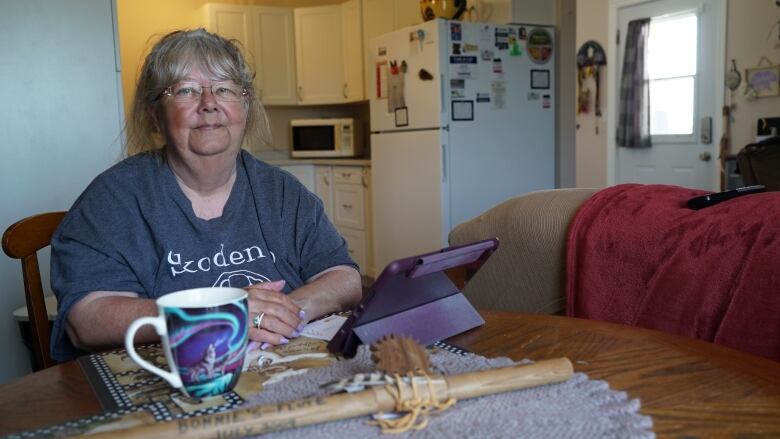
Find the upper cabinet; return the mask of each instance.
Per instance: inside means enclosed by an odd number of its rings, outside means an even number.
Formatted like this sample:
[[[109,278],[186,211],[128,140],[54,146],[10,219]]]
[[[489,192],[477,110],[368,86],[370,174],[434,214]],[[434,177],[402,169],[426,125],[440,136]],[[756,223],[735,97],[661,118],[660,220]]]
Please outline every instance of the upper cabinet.
[[[362,67],[362,12],[360,0],[351,0],[341,4],[327,6],[296,8],[294,12],[295,18],[295,32],[297,91],[299,104],[322,104],[351,102],[364,99]]]
[[[363,19],[364,73],[365,95],[368,99],[375,91],[375,67],[373,61],[376,56],[375,52],[371,54],[370,43],[371,39],[383,34],[409,26],[415,25],[422,22],[422,17],[420,11],[419,0],[363,0]]]
[[[414,12],[419,15],[415,0],[349,0],[343,3],[324,6],[295,8],[256,6],[208,3],[203,7],[206,27],[211,31],[240,42],[249,54],[249,62],[253,62],[256,73],[255,86],[259,97],[265,105],[296,105],[349,103],[366,99],[364,88],[364,1],[381,9],[385,1],[391,5],[391,21],[395,27],[396,17],[409,16],[410,12],[398,12],[400,4],[415,6]],[[381,10],[373,15],[383,19]]]
[[[249,62],[254,62],[254,68],[256,73],[255,84],[258,96],[265,105],[296,105],[295,53],[292,8],[265,7],[232,5],[210,3],[204,6],[206,26],[209,30],[225,37],[239,41],[249,54]]]
[[[345,87],[344,94],[347,101],[351,102],[365,99],[368,95],[364,95],[363,84],[363,45],[362,4],[361,0],[349,0],[341,5],[342,9],[342,39],[344,46],[344,69]]]
[[[206,4],[203,8],[206,23],[206,27],[209,31],[217,33],[226,38],[237,40],[249,54],[254,54],[252,24],[252,16],[251,9],[245,6],[218,4]]]
[[[254,7],[254,42],[256,61],[257,80],[261,99],[265,105],[293,105],[297,102],[294,32],[294,20],[292,8],[268,7]]]

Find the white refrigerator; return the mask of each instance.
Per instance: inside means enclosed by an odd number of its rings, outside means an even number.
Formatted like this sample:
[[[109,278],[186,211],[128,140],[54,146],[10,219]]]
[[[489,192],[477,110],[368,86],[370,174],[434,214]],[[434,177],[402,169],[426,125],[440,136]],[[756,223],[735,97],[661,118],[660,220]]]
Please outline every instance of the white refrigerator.
[[[535,25],[470,23],[437,19],[380,36],[372,40],[370,62],[375,73],[370,99],[372,186],[375,265],[380,270],[393,260],[447,246],[447,235],[451,229],[509,198],[535,190],[553,188],[555,184],[555,137],[554,28]]]

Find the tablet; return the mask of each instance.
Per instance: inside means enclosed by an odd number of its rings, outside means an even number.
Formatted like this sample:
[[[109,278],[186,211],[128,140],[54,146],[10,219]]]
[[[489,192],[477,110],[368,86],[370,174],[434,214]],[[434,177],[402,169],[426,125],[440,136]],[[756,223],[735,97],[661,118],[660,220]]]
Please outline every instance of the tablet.
[[[425,346],[484,324],[482,318],[443,270],[463,266],[478,269],[498,247],[498,240],[494,238],[464,245],[449,247],[436,251],[393,261],[384,269],[362,301],[352,309],[352,313],[327,346],[330,351],[348,358],[354,357],[359,344],[371,344],[390,334],[412,337]]]

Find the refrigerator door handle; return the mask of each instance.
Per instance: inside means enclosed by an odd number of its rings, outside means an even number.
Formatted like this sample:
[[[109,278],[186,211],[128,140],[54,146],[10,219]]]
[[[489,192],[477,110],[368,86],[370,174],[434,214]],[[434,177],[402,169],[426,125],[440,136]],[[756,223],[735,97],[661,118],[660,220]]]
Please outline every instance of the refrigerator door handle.
[[[446,149],[446,145],[442,143],[441,147],[442,155],[441,153],[442,161],[442,182],[446,182],[447,180],[447,170]]]
[[[445,78],[444,74],[440,74],[440,107],[441,111],[446,108],[445,107]]]

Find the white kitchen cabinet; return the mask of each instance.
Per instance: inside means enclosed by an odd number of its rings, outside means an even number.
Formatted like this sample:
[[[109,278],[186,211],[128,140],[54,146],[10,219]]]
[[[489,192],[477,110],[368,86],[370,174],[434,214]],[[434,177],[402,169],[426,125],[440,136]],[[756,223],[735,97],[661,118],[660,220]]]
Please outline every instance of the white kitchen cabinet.
[[[293,165],[280,165],[278,167],[290,173],[294,176],[311,192],[315,192],[315,167],[311,164],[295,164]]]
[[[373,265],[373,248],[371,240],[372,232],[372,223],[371,212],[372,208],[370,183],[371,179],[370,167],[350,166],[333,166],[331,171],[333,184],[333,214],[332,219],[337,229],[348,243],[351,257],[360,265],[363,274],[375,277],[376,271]]]
[[[365,95],[368,100],[376,91],[376,76],[374,60],[377,54],[371,52],[370,41],[377,36],[403,28],[421,23],[422,19],[418,0],[363,0],[363,18],[364,74]]]
[[[361,170],[353,167],[336,167],[333,171],[334,188],[333,199],[333,222],[338,226],[356,229],[365,230],[366,226],[365,221],[365,198],[363,180],[363,176]]]
[[[344,55],[344,92],[345,100],[349,102],[359,101],[365,99],[363,83],[363,39],[362,16],[362,0],[350,0],[341,4],[342,12],[342,36]]]
[[[330,6],[295,8],[295,24],[296,65],[298,104],[316,104],[344,102],[344,74],[343,47],[341,30],[341,5]]]
[[[368,275],[375,278],[377,276],[368,265],[368,243],[366,239],[366,232],[354,229],[344,228],[337,228],[342,237],[347,241],[349,256],[359,265],[361,274]]]
[[[359,265],[362,273],[372,276],[376,275],[373,265],[373,246],[370,238],[372,223],[371,215],[370,182],[370,168],[366,166],[315,165],[315,193],[322,200],[326,213],[331,220],[342,237],[347,241],[350,255]]]
[[[265,105],[293,105],[297,102],[295,73],[295,52],[292,8],[276,7],[234,5],[215,3],[209,3],[204,6],[206,26],[209,30],[230,39],[234,39],[241,43],[248,54],[248,62],[252,63],[256,73],[255,86],[258,96]]]
[[[354,165],[334,165],[302,163],[280,165],[279,167],[291,173],[305,186],[321,199],[326,214],[342,237],[347,241],[350,255],[359,265],[362,273],[375,277],[376,271],[373,262],[372,228],[371,175],[370,166]]]
[[[351,0],[341,4],[325,6],[297,8],[294,10],[295,24],[296,67],[298,103],[302,105],[344,103],[364,99],[362,79],[362,3],[358,0]]]
[[[252,22],[253,16],[251,9],[245,6],[213,3],[207,3],[203,8],[206,27],[209,31],[217,33],[225,38],[237,40],[249,54],[254,54],[254,39],[252,30],[253,26]]]
[[[327,216],[332,219],[333,217],[333,189],[332,166],[316,166],[315,173],[314,193],[321,199]]]
[[[255,51],[256,85],[260,99],[266,105],[293,105],[297,103],[294,32],[294,17],[292,8],[275,7],[252,7],[253,12],[254,34],[253,44]]]

